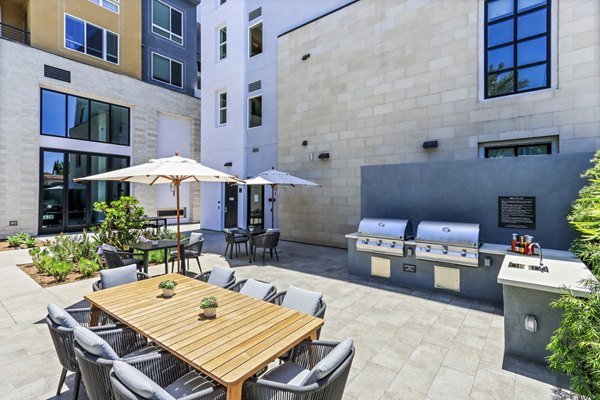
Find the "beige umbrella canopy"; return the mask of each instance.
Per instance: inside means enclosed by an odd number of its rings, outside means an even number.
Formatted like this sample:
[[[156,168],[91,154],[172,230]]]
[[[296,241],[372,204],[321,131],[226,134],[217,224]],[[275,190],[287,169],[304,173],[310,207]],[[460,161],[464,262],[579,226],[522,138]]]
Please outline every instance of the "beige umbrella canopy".
[[[159,184],[169,184],[173,186],[176,199],[177,220],[178,264],[178,271],[180,267],[181,256],[179,243],[180,239],[179,190],[180,184],[186,182],[232,182],[237,183],[244,182],[233,176],[225,173],[205,166],[192,159],[184,158],[175,153],[175,156],[166,158],[156,159],[151,159],[148,163],[81,178],[74,179],[75,182],[90,180],[104,180],[137,183],[152,185]]]
[[[272,227],[274,227],[274,202],[276,193],[278,186],[289,186],[293,187],[298,186],[320,186],[319,184],[293,176],[288,173],[273,169],[271,170],[265,171],[259,174],[255,177],[244,181],[244,185],[257,185],[270,186],[272,191],[272,196],[273,200],[271,204],[272,223]]]

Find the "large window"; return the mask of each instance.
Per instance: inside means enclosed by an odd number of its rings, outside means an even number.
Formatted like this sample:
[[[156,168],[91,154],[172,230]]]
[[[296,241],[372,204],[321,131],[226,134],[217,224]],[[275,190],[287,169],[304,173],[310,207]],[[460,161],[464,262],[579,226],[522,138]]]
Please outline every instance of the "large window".
[[[88,0],[103,7],[118,14],[119,12],[119,0]]]
[[[550,87],[550,0],[487,0],[485,6],[485,97],[489,98],[542,89]]]
[[[114,156],[46,149],[41,149],[40,191],[40,204],[39,215],[41,232],[55,232],[71,230],[80,230],[84,227],[102,222],[104,216],[100,213],[93,211],[93,203],[97,201],[112,201],[129,193],[129,184],[121,182],[99,181],[74,183],[73,179],[127,167],[129,163],[129,157]]]
[[[218,59],[221,60],[226,58],[227,56],[227,27],[225,26],[226,27],[221,27],[218,31],[218,41],[219,39],[218,48]]]
[[[72,50],[87,54],[106,61],[117,64],[119,63],[119,36],[115,33],[89,23],[83,20],[65,14],[65,47]]]
[[[181,88],[183,87],[183,64],[164,56],[152,52],[152,79],[160,81]]]
[[[262,125],[262,95],[252,97],[248,99],[248,127],[251,128],[258,127]]]
[[[249,57],[253,57],[257,55],[262,53],[263,49],[262,21],[249,27]]]
[[[129,145],[130,110],[129,108],[76,96],[69,95],[45,89],[41,89],[41,134],[108,143],[122,145]]]
[[[169,5],[159,0],[152,0],[152,32],[183,46],[183,13]]]
[[[225,125],[227,122],[227,92],[223,91],[217,94],[218,110],[218,125]]]

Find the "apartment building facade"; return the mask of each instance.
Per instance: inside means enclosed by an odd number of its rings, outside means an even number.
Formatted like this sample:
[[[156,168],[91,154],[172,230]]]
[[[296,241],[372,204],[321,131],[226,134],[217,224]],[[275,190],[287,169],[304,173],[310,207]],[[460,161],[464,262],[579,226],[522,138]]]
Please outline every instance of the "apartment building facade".
[[[208,0],[201,3],[202,123],[202,142],[201,159],[204,164],[244,178],[253,176],[277,166],[277,89],[278,35],[293,27],[307,22],[314,18],[346,4],[350,0],[331,0],[300,2],[286,2],[262,0]],[[202,228],[219,230],[225,227],[245,227],[251,224],[261,227],[271,227],[270,189],[257,186],[246,187],[230,186],[212,183],[203,183],[201,188]]]
[[[144,162],[151,158],[170,156],[176,151],[187,157],[199,158],[199,118],[200,100],[179,90],[172,90],[142,81],[143,64],[142,51],[142,3],[116,0],[59,0],[39,1],[1,0],[0,5],[0,55],[0,145],[1,151],[0,171],[5,189],[0,197],[0,238],[19,231],[39,234],[81,230],[101,221],[103,216],[93,211],[94,201],[111,201],[128,192],[138,197],[150,216],[162,209],[175,209],[172,197],[167,187],[152,188],[113,182],[75,183],[74,178],[106,171]],[[182,194],[185,221],[199,220],[199,190],[198,186],[186,188]],[[195,8],[191,14],[195,20]]]
[[[318,182],[322,187],[282,192],[279,207],[279,223],[287,238],[299,241],[346,247],[345,234],[356,231],[360,219],[361,165],[421,163],[494,157],[534,156],[538,154],[590,152],[600,147],[600,3],[593,0],[529,0],[427,1],[361,0],[281,36],[278,42],[278,166],[282,169]],[[386,182],[380,182],[382,196],[386,195]]]

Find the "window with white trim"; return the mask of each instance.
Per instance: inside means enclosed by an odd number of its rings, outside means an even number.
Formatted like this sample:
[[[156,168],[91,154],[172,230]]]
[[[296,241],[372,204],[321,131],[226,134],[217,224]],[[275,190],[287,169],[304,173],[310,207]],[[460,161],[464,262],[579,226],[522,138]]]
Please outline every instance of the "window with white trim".
[[[90,1],[105,8],[118,14],[119,12],[119,0],[88,0]]]
[[[262,126],[262,94],[257,96],[251,97],[248,100],[248,128],[253,128]]]
[[[64,46],[69,49],[83,53],[115,64],[119,64],[119,35],[100,27],[96,26],[78,18],[65,14],[65,41]]]
[[[249,58],[253,57],[262,53],[263,49],[263,25],[262,21],[261,21],[249,27],[248,35],[249,43]]]
[[[218,34],[218,59],[221,60],[225,59],[227,56],[227,28],[228,27],[224,26],[220,28],[219,27]]]
[[[152,32],[156,34],[172,41],[180,45],[183,45],[183,12],[167,4],[160,0],[152,0]]]
[[[225,125],[227,122],[227,93],[226,91],[222,91],[217,93],[218,116],[218,125]]]
[[[181,88],[183,87],[183,64],[170,58],[161,55],[153,52],[152,55],[152,79],[159,81]]]

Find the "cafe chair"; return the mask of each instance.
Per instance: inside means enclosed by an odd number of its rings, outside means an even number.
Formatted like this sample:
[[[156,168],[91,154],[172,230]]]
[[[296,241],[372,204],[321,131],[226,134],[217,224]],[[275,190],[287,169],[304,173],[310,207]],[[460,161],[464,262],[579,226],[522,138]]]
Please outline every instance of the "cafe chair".
[[[113,329],[95,332],[83,327],[75,327],[74,332],[74,352],[88,396],[91,400],[111,400],[115,398],[111,387],[109,374],[114,362],[120,360],[131,364],[143,371],[155,367],[157,360],[164,356],[164,352],[157,347],[148,344],[146,339],[136,332],[124,326]]]
[[[109,288],[150,278],[148,274],[142,272],[138,272],[135,265],[122,266],[124,267],[105,270],[100,270],[100,279],[92,284],[93,291],[96,291]]]
[[[134,264],[136,265],[137,269],[143,268],[144,263],[143,259],[135,258],[135,255],[131,252],[118,251],[115,247],[104,243],[101,247],[102,249],[102,255],[106,263],[108,269],[112,269]]]
[[[274,250],[277,261],[279,261],[277,250],[277,248],[280,236],[280,231],[273,231],[262,234],[254,236],[252,241],[253,249],[252,249],[254,256],[253,261],[256,261],[257,248],[262,248],[262,262],[264,266],[265,260],[265,253],[267,249],[270,251],[271,258],[273,258],[273,252]]]
[[[248,255],[248,242],[249,240],[248,235],[237,235],[232,231],[227,228],[223,230],[225,238],[226,244],[226,248],[224,254],[226,257],[228,250],[230,253],[229,258],[232,259],[233,257],[233,251],[235,246],[236,258],[240,250],[240,245],[243,243],[245,246],[246,255]]]
[[[269,283],[262,281],[251,279],[238,281],[230,290],[255,298],[259,300],[270,301],[277,294],[277,290],[275,286]]]
[[[180,244],[181,248],[182,259],[188,260],[191,259],[196,259],[200,272],[202,274],[202,270],[199,258],[201,254],[203,246],[204,240],[202,233],[191,233],[189,241],[187,245],[183,243]],[[171,267],[172,273],[174,270],[174,266],[176,259],[177,261],[178,253],[176,250],[170,253],[171,263]]]
[[[355,353],[352,338],[340,342],[324,341],[306,341],[302,343],[293,350],[290,360],[270,370],[259,377],[253,377],[246,381],[243,386],[242,396],[243,400],[286,400],[290,399],[299,400],[341,400]]]
[[[55,304],[48,304],[47,309],[48,313],[45,320],[49,330],[62,370],[57,391],[57,397],[60,393],[68,371],[75,373],[75,380],[72,398],[77,400],[81,381],[81,374],[75,356],[73,344],[74,338],[73,332],[76,327],[81,326],[86,327],[91,330],[97,332],[104,330],[116,329],[116,325],[115,321],[105,313],[97,309],[85,308],[73,308],[65,310]],[[92,327],[89,326],[91,321],[97,321],[99,325]]]
[[[209,381],[192,369],[189,365],[173,356],[165,354],[155,360],[155,364],[150,368],[146,368],[143,372],[126,362],[120,361],[114,361],[109,377],[111,382],[113,393],[116,400],[158,399],[163,400],[190,399],[205,400],[225,400],[227,394],[225,388]]]
[[[214,266],[211,271],[204,272],[193,277],[195,279],[217,286],[227,289],[232,288],[236,282],[235,273],[235,269],[218,266]]]

